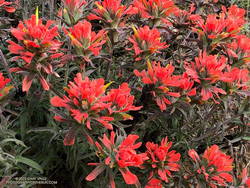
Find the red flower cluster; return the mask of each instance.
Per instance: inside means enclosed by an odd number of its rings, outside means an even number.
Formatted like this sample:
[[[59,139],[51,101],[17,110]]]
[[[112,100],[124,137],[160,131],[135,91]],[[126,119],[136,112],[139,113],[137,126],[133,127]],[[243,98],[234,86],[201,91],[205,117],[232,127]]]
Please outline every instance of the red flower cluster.
[[[141,106],[137,107],[133,106],[134,96],[130,95],[130,93],[131,89],[129,87],[127,83],[124,83],[120,85],[118,89],[111,89],[107,96],[105,97],[105,101],[110,102],[112,105],[108,108],[110,114],[115,113],[121,113],[125,119],[129,119],[133,118],[128,115],[129,114],[123,113],[132,110],[136,111],[141,109],[142,108]],[[126,118],[127,117],[129,118]]]
[[[148,70],[143,70],[141,73],[137,70],[134,71],[135,75],[142,78],[142,82],[145,84],[149,84],[154,85],[152,93],[154,99],[159,107],[160,107],[161,111],[166,110],[166,105],[171,104],[171,100],[167,99],[171,96],[172,97],[178,98],[181,96],[186,96],[186,101],[189,102],[191,101],[190,96],[196,96],[198,91],[202,101],[206,101],[212,98],[215,103],[220,103],[214,98],[220,98],[219,94],[225,95],[228,93],[221,88],[222,83],[226,83],[231,89],[230,92],[240,89],[245,90],[249,88],[249,70],[235,67],[233,68],[228,64],[227,59],[223,56],[219,59],[214,55],[207,55],[205,51],[199,55],[200,56],[195,58],[195,62],[188,63],[186,62],[184,67],[186,71],[181,75],[173,75],[175,68],[174,66],[170,64],[165,67],[161,67],[160,63],[153,62],[153,66],[149,61],[148,64]],[[195,87],[195,83],[199,84],[200,86]]]
[[[55,56],[56,51],[60,48],[61,44],[58,40],[54,39],[58,36],[57,27],[57,26],[50,28],[53,23],[51,20],[47,21],[46,25],[43,25],[42,20],[37,18],[39,17],[38,16],[32,15],[30,19],[24,21],[24,23],[20,22],[17,28],[12,28],[11,31],[12,35],[18,40],[21,45],[17,44],[16,43],[12,41],[7,41],[10,43],[9,48],[10,52],[14,54],[19,54],[19,57],[16,57],[22,59],[27,63],[31,63],[32,59],[35,57],[39,57],[39,58],[43,55],[45,56],[44,52],[45,53],[49,53],[53,54],[52,58],[57,57],[58,57],[57,53]]]
[[[1,74],[0,72],[0,89],[3,89],[6,85],[7,84],[10,82],[10,79],[4,77],[2,72]],[[0,94],[0,96],[1,96],[1,95]]]
[[[227,59],[223,56],[218,60],[217,61],[217,56],[209,55],[207,55],[205,51],[203,54],[201,52],[199,56],[195,58],[195,64],[194,62],[190,63],[186,63],[185,70],[186,68],[186,73],[196,82],[200,84],[201,84],[201,91],[202,101],[206,101],[211,98],[217,103],[218,103],[214,98],[214,93],[219,99],[219,94],[226,94],[226,92],[222,89],[216,86],[220,81],[223,82],[230,82],[232,81],[230,77],[225,73],[226,71],[227,64]]]
[[[104,84],[104,79],[100,78],[92,81],[87,77],[83,80],[81,75],[79,72],[74,79],[74,82],[70,82],[68,86],[65,90],[69,95],[62,98],[56,96],[51,99],[51,104],[56,107],[63,107],[67,109],[71,114],[71,115],[79,124],[86,123],[87,128],[91,130],[90,123],[91,120],[95,120],[101,122],[107,129],[112,129],[112,125],[108,122],[113,120],[113,118],[101,115],[97,116],[100,112],[108,108],[111,105],[104,102],[102,98],[105,92],[106,88]],[[56,115],[55,119],[59,120],[63,120],[65,118]],[[93,117],[90,115],[93,114]]]
[[[247,68],[239,69],[241,68],[234,67],[233,69],[229,68],[229,72],[227,74],[228,77],[231,78],[232,82],[230,83],[231,91],[238,90],[238,89],[245,90],[249,89],[250,83],[249,84],[250,77],[249,72]]]
[[[134,0],[133,5],[137,8],[140,15],[144,18],[148,18],[156,20],[160,20],[164,22],[165,23],[169,23],[168,19],[167,19],[169,15],[173,14],[177,14],[179,9],[177,8],[172,0]]]
[[[134,35],[130,37],[128,39],[133,45],[134,50],[136,55],[138,56],[139,55],[142,57],[136,59],[138,60],[144,57],[148,57],[150,55],[154,53],[159,53],[159,50],[167,48],[170,45],[166,45],[166,43],[165,42],[161,42],[160,32],[155,28],[153,29],[151,29],[147,26],[140,28],[137,30],[133,25]]]
[[[245,14],[246,14],[246,10],[242,8],[239,8],[235,5],[230,6],[227,11],[225,7],[222,7],[223,11],[224,11],[226,16],[227,16],[227,20],[228,24],[227,28],[227,32],[238,32],[240,31],[242,26],[246,23]]]
[[[6,86],[10,81],[10,79],[4,77],[2,72],[1,74],[0,72],[0,100],[1,100],[8,94],[9,90],[13,88],[13,86]]]
[[[206,101],[212,98],[216,104],[219,102],[215,100],[214,95],[218,98],[220,98],[219,95],[220,94],[226,95],[227,93],[222,89],[218,87],[218,83],[219,84],[224,82],[229,84],[234,85],[238,88],[247,89],[247,83],[249,80],[249,72],[247,69],[231,68],[226,59],[223,55],[219,60],[217,56],[212,55],[208,55],[204,52],[200,53],[199,57],[195,58],[195,62],[187,63],[185,64],[186,73],[190,78],[201,85],[201,96],[203,101]]]
[[[249,80],[250,44],[250,38],[239,33],[245,22],[245,10],[234,6],[228,8],[222,7],[221,14],[209,14],[205,20],[199,15],[193,14],[195,9],[194,4],[191,5],[189,12],[179,10],[172,0],[134,0],[130,6],[122,5],[122,0],[102,0],[98,1],[72,0],[64,0],[63,21],[67,26],[63,30],[72,43],[75,55],[81,61],[80,66],[91,61],[91,57],[99,55],[102,48],[108,46],[100,56],[110,60],[109,65],[120,60],[118,51],[126,46],[128,41],[136,57],[135,61],[140,60],[147,62],[147,70],[134,70],[134,74],[141,79],[143,84],[150,85],[150,94],[162,112],[175,101],[180,101],[185,97],[185,101],[190,102],[190,97],[195,97],[204,101],[212,99],[217,104],[220,96],[230,94],[234,91],[240,89],[244,90],[249,89]],[[145,188],[161,188],[167,183],[174,183],[175,173],[181,169],[179,163],[181,155],[174,150],[171,150],[172,144],[166,137],[162,139],[160,145],[153,142],[146,142],[146,153],[139,153],[138,150],[143,143],[137,141],[140,137],[134,133],[127,136],[117,135],[112,131],[109,138],[105,133],[98,141],[94,141],[95,131],[93,137],[89,134],[96,124],[103,126],[108,130],[113,130],[113,121],[130,120],[134,118],[127,112],[140,110],[143,106],[134,106],[135,97],[131,93],[128,83],[123,83],[114,89],[107,89],[112,83],[105,84],[104,78],[92,79],[81,76],[88,74],[84,71],[80,73],[64,89],[66,94],[52,97],[50,101],[52,106],[62,108],[53,119],[63,122],[70,123],[70,128],[64,139],[64,145],[73,145],[78,130],[82,131],[88,141],[95,149],[99,162],[88,164],[96,167],[85,179],[90,182],[107,169],[110,187],[115,188],[115,174],[120,173],[126,184],[141,187],[137,174],[132,171],[136,168],[145,169],[141,174],[148,171]],[[22,90],[29,91],[34,77],[38,79],[45,90],[49,90],[51,86],[46,80],[46,76],[51,74],[60,77],[54,70],[56,65],[55,60],[64,54],[59,52],[62,44],[58,39],[58,29],[50,19],[44,25],[38,17],[38,8],[37,13],[29,19],[19,23],[17,28],[10,29],[12,34],[18,42],[9,41],[9,51],[17,56],[13,60],[20,60],[19,67],[13,67],[11,71],[24,74]],[[190,173],[190,178],[197,178],[213,188],[233,182],[233,176],[231,175],[233,159],[219,150],[217,144],[207,148],[201,157],[194,149],[187,151],[193,164],[187,172],[183,167],[184,172]],[[171,61],[167,66],[162,66],[160,62],[150,63],[150,58],[169,46],[161,38],[161,32],[156,27],[161,23],[169,24],[174,23],[169,30],[169,38],[176,38],[177,42],[182,41],[180,47],[197,42],[197,47],[206,47],[192,62],[186,62],[175,67]],[[119,39],[127,38],[124,31],[120,32],[118,28],[125,25],[128,17],[138,13],[142,19],[134,21],[130,19],[133,23],[147,22],[149,26],[132,26],[133,33],[123,45],[115,46],[117,34],[122,34]],[[0,101],[5,97],[13,86],[6,85],[11,81],[0,74]],[[105,29],[98,32],[93,31],[91,23],[82,19],[87,17],[88,20],[100,20],[100,24]],[[203,40],[193,39],[191,31],[186,37],[181,28],[188,29],[193,26]],[[245,168],[240,178],[240,186],[250,186],[250,180]],[[13,3],[0,0],[0,8],[10,12],[14,12]],[[183,54],[176,54],[173,48],[173,58],[177,55],[182,63],[183,58],[189,57],[189,49],[183,50]],[[147,121],[152,122],[150,116],[155,114],[150,113],[143,113],[139,121],[147,117]],[[121,63],[121,70],[130,70],[126,61]],[[185,177],[186,184],[196,182]],[[88,6],[95,7],[88,16]],[[124,129],[118,127],[118,131],[125,133]],[[66,75],[72,68],[70,63]],[[110,45],[104,45],[107,39]],[[219,50],[218,55],[209,55],[214,54]],[[107,66],[107,71],[111,67]]]
[[[194,149],[189,150],[188,154],[192,159],[195,163],[198,168],[197,172],[198,174],[203,176],[207,182],[212,188],[216,188],[218,184],[219,185],[222,186],[226,186],[226,182],[232,182],[233,180],[233,176],[229,173],[232,171],[233,167],[232,163],[233,159],[229,156],[220,151],[218,146],[217,145],[213,145],[213,146],[207,148],[202,157],[202,159],[201,160],[199,156]]]
[[[245,16],[245,10],[237,7],[236,5],[232,5],[227,11],[224,6],[223,11],[224,12],[219,15],[215,14],[212,14],[208,15],[206,21],[201,20],[201,19],[197,20],[197,29],[195,29],[200,35],[201,36],[205,36],[209,38],[210,39],[216,39],[217,42],[223,39],[235,36],[240,30],[243,25],[244,25],[245,21],[244,14]]]
[[[15,2],[8,2],[4,0],[0,0],[0,10],[1,8],[6,9],[4,10],[10,13],[11,13],[15,12],[16,8],[15,7]]]
[[[86,178],[86,180],[91,181],[95,179],[98,175],[104,171],[107,165],[110,169],[117,167],[121,173],[127,185],[128,184],[133,184],[140,185],[139,181],[136,175],[131,172],[127,167],[140,167],[146,159],[147,161],[147,156],[145,153],[137,154],[136,150],[141,146],[141,142],[135,144],[136,140],[140,137],[137,135],[129,135],[125,138],[119,143],[121,139],[116,139],[115,143],[115,134],[112,130],[111,134],[110,139],[104,133],[103,138],[99,138],[104,146],[104,149],[98,142],[94,143],[98,150],[98,155],[101,160],[101,163],[91,163],[88,165],[98,165]],[[115,188],[114,177],[112,173],[109,173],[110,187]]]
[[[169,96],[176,97],[180,97],[180,93],[176,92],[172,92],[169,87],[178,87],[179,85],[178,81],[180,76],[176,76],[172,75],[174,71],[174,66],[170,64],[165,67],[161,67],[160,63],[153,62],[152,66],[150,62],[148,62],[148,70],[143,70],[144,71],[140,72],[137,70],[134,71],[135,75],[142,78],[142,82],[145,84],[151,84],[155,85],[155,89],[152,93],[154,99],[159,107],[160,107],[161,111],[166,110],[166,105],[172,104],[171,103],[171,101],[166,97]]]
[[[241,65],[246,64],[244,63],[249,64],[250,62],[250,45],[249,47],[250,40],[247,36],[243,35],[239,35],[235,36],[233,41],[232,42],[232,43],[227,44],[227,53],[232,57],[236,59],[236,63],[239,62],[241,62]]]
[[[80,124],[86,124],[87,128],[91,130],[90,122],[94,120],[101,123],[105,127],[108,129],[113,129],[113,125],[109,123],[115,119],[112,116],[112,114],[121,112],[124,119],[133,118],[125,113],[132,110],[138,110],[142,107],[137,107],[133,106],[134,97],[130,95],[130,88],[128,88],[128,84],[124,83],[117,89],[112,89],[109,93],[105,95],[106,88],[111,84],[104,85],[104,79],[89,80],[89,78],[82,79],[81,73],[78,73],[74,79],[74,82],[70,82],[68,86],[65,90],[68,95],[61,98],[58,96],[53,97],[51,100],[51,104],[56,107],[62,107],[67,109],[70,113],[73,118]],[[55,119],[62,121],[66,118],[64,118],[56,115]]]
[[[155,186],[151,185],[156,183],[159,187],[161,185],[161,181],[163,181],[167,183],[169,182],[169,177],[171,177],[171,171],[179,171],[180,166],[176,163],[180,160],[180,154],[175,151],[176,150],[169,151],[172,145],[172,142],[168,142],[167,136],[166,138],[163,138],[160,145],[149,142],[146,143],[147,153],[149,159],[147,162],[151,165],[153,169],[150,174],[148,185],[145,187],[149,188],[153,188]],[[156,176],[157,175],[160,177],[154,178],[152,178]],[[158,179],[157,178],[160,178],[160,180]]]
[[[57,28],[56,26],[51,28],[53,21],[49,20],[44,26],[41,19],[38,19],[38,15],[32,15],[30,19],[20,22],[17,28],[12,28],[11,31],[12,35],[20,42],[18,44],[12,41],[8,41],[9,45],[8,47],[10,52],[14,54],[19,54],[14,60],[20,59],[24,60],[24,65],[18,68],[11,69],[11,71],[19,72],[24,73],[23,86],[23,91],[28,91],[32,83],[33,77],[38,77],[44,89],[47,90],[49,89],[49,85],[45,79],[42,75],[45,74],[53,74],[58,76],[56,72],[53,71],[53,64],[51,64],[51,60],[59,57],[63,55],[62,53],[58,53],[61,43],[55,39],[58,35]]]
[[[196,94],[196,87],[194,87],[194,81],[190,78],[186,72],[184,72],[180,77],[179,75],[178,86],[181,90],[181,95],[187,96],[186,97],[186,101],[189,102],[192,100],[188,97],[195,96]]]
[[[105,27],[114,28],[115,28],[119,27],[121,23],[125,21],[127,15],[131,15],[137,13],[136,9],[132,8],[132,6],[126,7],[125,5],[121,5],[121,0],[105,0],[101,2],[97,1],[96,0],[95,5],[98,7],[92,11],[94,12],[92,13],[88,16],[89,21],[90,20],[101,20],[105,25]]]
[[[83,55],[85,60],[88,61],[91,54],[93,54],[96,56],[98,55],[102,46],[106,41],[104,38],[106,33],[104,30],[102,30],[97,33],[93,32],[92,29],[92,24],[85,20],[83,22],[79,22],[71,28],[69,28],[69,31],[65,29],[64,30],[65,33],[70,37],[72,44],[76,47],[80,54],[77,55]]]
[[[136,153],[135,149],[138,149],[141,145],[142,143],[140,142],[136,144],[135,145],[135,141],[140,137],[137,135],[128,135],[128,137],[124,139],[120,145],[119,145],[116,157],[117,162],[120,168],[120,171],[122,174],[126,183],[129,184],[138,184],[139,182],[136,176],[128,171],[127,168],[128,167],[141,167],[141,166],[147,158],[147,156],[145,153],[139,154]]]

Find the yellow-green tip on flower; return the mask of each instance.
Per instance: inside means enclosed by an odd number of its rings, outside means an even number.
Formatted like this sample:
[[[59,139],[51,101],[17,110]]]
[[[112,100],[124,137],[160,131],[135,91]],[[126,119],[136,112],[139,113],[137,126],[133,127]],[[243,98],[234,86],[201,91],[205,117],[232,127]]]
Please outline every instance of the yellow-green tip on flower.
[[[134,32],[135,37],[138,38],[139,38],[139,35],[137,30],[133,24],[132,27],[132,28]]]
[[[105,8],[98,3],[100,2],[95,2],[95,5],[99,8],[97,9],[103,10]]]
[[[39,21],[39,9],[37,5],[35,14],[36,16],[36,25],[38,25]]]
[[[152,66],[150,60],[147,60],[147,62],[148,70],[152,70]]]
[[[112,81],[108,83],[109,84],[104,85],[103,89],[105,90],[114,82]]]

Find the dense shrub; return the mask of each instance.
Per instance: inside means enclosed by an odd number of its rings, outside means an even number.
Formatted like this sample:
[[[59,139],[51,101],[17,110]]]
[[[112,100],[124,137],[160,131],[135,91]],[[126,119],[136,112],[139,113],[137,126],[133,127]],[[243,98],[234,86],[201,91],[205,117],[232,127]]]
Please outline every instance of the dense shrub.
[[[46,182],[53,181],[57,183],[54,187],[141,187],[150,188],[173,187],[241,187],[250,187],[249,169],[250,83],[250,41],[248,30],[248,11],[225,1],[211,0],[204,1],[142,0],[125,1],[117,0],[69,0],[44,2],[28,1],[30,2],[0,0],[0,34],[1,38],[0,93],[0,166],[1,186],[8,187],[12,185],[29,187],[38,186],[47,187]],[[44,182],[37,182],[40,177]]]

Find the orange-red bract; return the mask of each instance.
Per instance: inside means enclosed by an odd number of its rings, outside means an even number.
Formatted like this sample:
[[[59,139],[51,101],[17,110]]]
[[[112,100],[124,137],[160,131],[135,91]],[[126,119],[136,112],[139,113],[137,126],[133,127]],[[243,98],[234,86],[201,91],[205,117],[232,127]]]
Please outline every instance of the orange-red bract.
[[[172,0],[134,0],[132,5],[138,9],[138,13],[144,18],[148,18],[156,20],[160,20],[168,24],[170,23],[167,18],[169,16],[172,14],[178,14],[179,10]]]
[[[106,93],[106,89],[111,83],[104,85],[104,79],[100,78],[101,79],[90,80],[87,76],[83,79],[81,74],[79,72],[74,79],[74,82],[69,83],[68,87],[64,88],[67,94],[62,97],[56,96],[51,99],[51,104],[56,107],[61,107],[65,108],[69,111],[71,116],[77,123],[81,124],[85,124],[88,129],[91,130],[91,122],[95,121],[100,123],[106,128],[112,130],[113,128],[111,121],[115,120],[113,115],[116,113],[120,114],[123,118],[123,120],[134,118],[125,112],[136,110],[138,110],[142,107],[137,107],[133,105],[134,100],[134,96],[130,95],[130,89],[127,83],[123,83],[118,89],[111,89],[110,92]],[[59,121],[66,121],[66,118],[56,115],[55,119]]]
[[[222,152],[217,145],[213,145],[213,146],[207,148],[202,156],[202,158],[199,157],[195,150],[189,150],[189,155],[196,163],[200,164],[198,170],[197,168],[197,173],[204,176],[204,177],[207,182],[211,187],[215,188],[218,186],[216,185],[225,186],[227,182],[228,183],[233,181],[233,178],[231,174],[233,167],[233,159],[229,156]]]
[[[240,66],[244,66],[244,64],[250,65],[250,48],[249,44],[250,42],[250,38],[249,38],[245,35],[238,35],[234,37],[232,42],[227,44],[226,52],[235,60],[236,60],[236,64],[237,62],[241,62]]]
[[[194,20],[195,23],[196,21],[197,26],[194,30],[198,32],[201,37],[204,36],[210,39],[215,39],[217,40],[216,44],[214,41],[215,46],[218,42],[219,44],[222,39],[230,39],[230,37],[233,37],[240,32],[241,28],[245,23],[246,22],[244,17],[245,13],[245,10],[237,7],[238,6],[234,5],[230,6],[227,11],[225,7],[221,8],[224,10],[223,11],[220,15],[214,14],[209,14],[204,22],[202,19]]]
[[[217,56],[209,55],[205,52],[202,53],[200,53],[199,57],[195,57],[195,62],[187,63],[185,64],[186,74],[190,76],[191,79],[200,84],[201,84],[201,96],[203,101],[207,101],[211,98],[217,103],[219,102],[215,100],[214,95],[218,98],[219,98],[219,94],[221,94],[225,95],[226,93],[223,89],[218,87],[217,83],[221,82],[225,82],[227,83],[232,82],[232,78],[228,76],[227,72],[227,60],[223,55],[219,60]]]
[[[247,68],[243,68],[233,67],[235,68],[230,68],[228,74],[227,72],[228,78],[229,76],[232,80],[232,82],[230,84],[232,88],[235,88],[239,90],[245,90],[249,89],[250,85],[249,80],[250,82],[250,77],[249,72]]]
[[[7,86],[7,85],[11,80],[8,78],[6,78],[2,75],[4,74],[0,72],[0,100],[4,97],[10,92],[8,91],[14,87],[12,86]]]
[[[87,128],[91,130],[90,121],[93,120],[99,121],[102,124],[108,129],[112,129],[112,125],[109,123],[114,118],[101,115],[100,112],[108,108],[112,103],[107,103],[103,100],[103,96],[105,91],[104,79],[100,78],[100,79],[91,80],[87,77],[83,78],[79,72],[74,79],[74,82],[70,82],[67,88],[64,88],[68,95],[64,95],[63,98],[56,96],[51,99],[51,104],[56,107],[61,107],[65,108],[69,111],[71,115],[78,123],[82,124],[86,124]]]
[[[110,113],[117,113],[121,112],[121,113],[134,110],[134,111],[139,110],[143,107],[141,106],[137,107],[133,105],[134,100],[134,96],[130,94],[131,89],[129,88],[128,83],[122,83],[119,87],[118,89],[111,89],[107,95],[108,96],[104,99],[107,101],[112,103],[112,105],[108,109]],[[128,119],[131,119],[132,117],[127,115]],[[126,120],[126,114],[123,115],[125,115],[124,117]]]
[[[133,44],[133,48],[135,52],[135,55],[138,56],[140,55],[140,60],[142,57],[146,57],[154,53],[160,53],[160,51],[159,50],[167,48],[169,45],[166,44],[166,42],[161,42],[161,38],[160,33],[156,28],[151,29],[147,26],[137,29],[133,26],[134,34],[127,39]]]
[[[131,172],[127,167],[140,167],[144,161],[148,159],[145,153],[138,154],[135,149],[137,149],[141,146],[141,142],[135,144],[136,140],[140,137],[137,135],[129,135],[121,141],[120,138],[115,140],[116,135],[112,130],[110,138],[107,137],[104,133],[103,138],[99,138],[101,145],[97,141],[95,144],[97,149],[100,154],[99,157],[101,161],[100,163],[91,163],[88,165],[94,165],[98,166],[84,179],[91,181],[95,179],[103,170],[105,169],[101,167],[117,168],[121,173],[126,184],[131,184],[140,185],[139,181],[136,175]],[[112,180],[108,183],[112,186],[110,187],[115,188],[115,184],[113,175],[109,174],[109,179]]]
[[[96,0],[95,5],[98,7],[92,11],[92,12],[88,17],[89,20],[100,20],[104,23],[106,27],[115,28],[119,27],[125,21],[126,17],[126,16],[134,14],[138,11],[131,6],[126,6],[121,4],[121,0],[105,0],[100,2]]]
[[[57,58],[63,55],[62,53],[59,53],[59,51],[61,44],[56,38],[58,35],[57,26],[52,27],[53,21],[49,20],[44,26],[41,19],[34,15],[29,19],[19,23],[17,28],[12,28],[11,31],[12,35],[18,40],[18,44],[12,41],[8,41],[9,45],[8,47],[10,52],[17,55],[13,60],[23,60],[23,64],[19,67],[12,68],[11,71],[16,72],[24,73],[23,86],[23,91],[28,91],[31,85],[34,78],[37,77],[45,90],[49,90],[49,85],[43,75],[49,74],[53,74],[58,77],[58,75],[53,69],[53,59]]]
[[[178,92],[171,91],[171,87],[178,87],[179,85],[179,76],[177,76],[173,75],[174,69],[175,69],[173,65],[169,64],[165,67],[162,67],[158,61],[158,63],[154,62],[152,64],[148,61],[148,69],[141,72],[137,70],[134,71],[135,75],[142,78],[142,82],[145,84],[150,84],[155,86],[155,88],[152,92],[153,97],[157,104],[161,110],[162,111],[166,110],[166,105],[172,104],[171,103],[171,101],[167,98],[170,97],[176,97],[176,98],[180,97],[180,93]]]
[[[136,144],[135,145],[136,140],[140,137],[137,135],[128,135],[127,138],[125,138],[119,146],[118,149],[117,153],[116,158],[118,164],[121,168],[130,167],[128,166],[140,167],[143,163],[143,161],[147,158],[145,153],[141,154],[136,154],[135,149],[138,149],[141,145],[142,143],[140,142]]]
[[[85,20],[79,22],[71,28],[67,29],[64,29],[64,31],[70,38],[72,43],[76,48],[80,50],[80,54],[77,55],[83,55],[86,61],[87,59],[87,62],[89,58],[92,54],[96,56],[99,54],[103,44],[106,42],[105,37],[106,32],[103,30],[102,30],[97,33],[96,34],[93,30],[92,32],[92,24]]]
[[[16,11],[15,4],[15,2],[9,2],[4,0],[0,0],[0,10],[2,8],[6,10],[4,11],[8,11],[6,12],[12,13]]]
[[[150,179],[154,176],[152,175],[157,176],[158,179],[167,183],[169,182],[169,178],[171,178],[171,171],[179,171],[180,165],[179,166],[178,162],[180,159],[181,155],[174,150],[169,151],[172,145],[172,142],[168,142],[167,136],[166,138],[163,138],[160,145],[156,144],[152,142],[147,142],[146,145],[147,150],[146,152],[148,157],[150,161],[149,164],[151,164],[152,170],[149,179],[151,180],[148,184],[150,185],[152,180]]]
[[[163,188],[162,181],[158,179],[154,178],[151,178],[148,182],[146,186],[144,187],[147,188]]]

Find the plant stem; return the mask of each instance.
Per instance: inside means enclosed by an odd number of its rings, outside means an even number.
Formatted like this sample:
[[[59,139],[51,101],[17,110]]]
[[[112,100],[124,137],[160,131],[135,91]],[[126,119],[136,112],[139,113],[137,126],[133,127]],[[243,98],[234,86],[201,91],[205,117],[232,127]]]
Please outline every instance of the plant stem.
[[[15,88],[18,89],[18,86],[13,77],[9,70],[8,64],[6,58],[5,58],[3,53],[1,49],[0,50],[0,56],[1,56],[4,67],[6,70],[9,77],[13,83]]]

